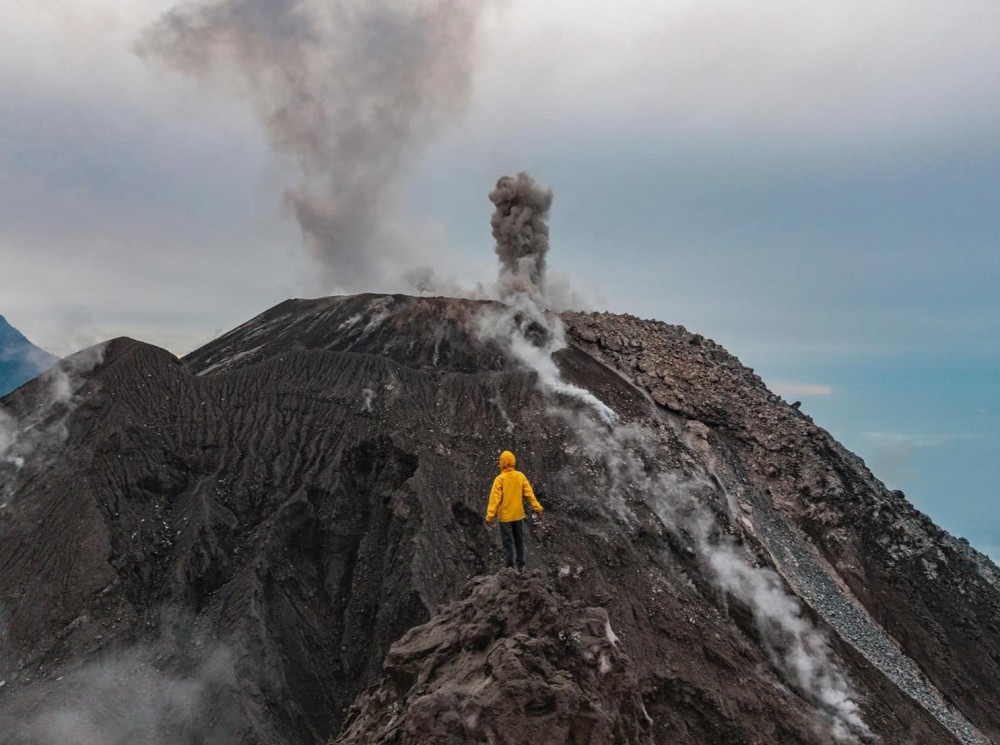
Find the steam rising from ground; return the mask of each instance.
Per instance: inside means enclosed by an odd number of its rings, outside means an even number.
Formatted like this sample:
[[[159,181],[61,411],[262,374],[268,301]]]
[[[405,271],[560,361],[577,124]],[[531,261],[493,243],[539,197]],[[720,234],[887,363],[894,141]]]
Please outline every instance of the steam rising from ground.
[[[213,745],[230,745],[239,741],[240,715],[230,694],[236,687],[236,675],[231,655],[220,648],[199,653],[200,662],[185,674],[164,673],[152,660],[150,648],[137,647],[130,650],[106,653],[77,671],[58,676],[52,683],[53,689],[26,717],[15,716],[0,723],[0,739],[12,745],[108,745],[119,743],[133,745],[156,745],[185,742]]]
[[[530,296],[524,293],[519,293],[508,299],[508,304],[498,307],[488,307],[479,312],[475,320],[475,331],[480,340],[496,343],[517,363],[537,373],[539,387],[545,392],[573,399],[589,407],[608,425],[614,424],[618,418],[614,411],[586,389],[563,381],[552,355],[566,346],[563,326],[558,316],[544,313]]]
[[[486,3],[449,0],[202,0],[173,8],[148,30],[138,46],[141,53],[160,59],[184,74],[214,80],[249,99],[276,152],[293,160],[298,170],[298,183],[286,191],[286,201],[319,268],[322,288],[365,289],[414,265],[415,236],[411,226],[401,227],[398,206],[402,177],[409,162],[463,107],[469,96],[476,28]]]
[[[99,344],[72,355],[41,375],[23,395],[30,396],[30,407],[25,413],[17,415],[0,407],[0,477],[7,471],[19,470],[31,460],[42,460],[56,455],[67,435],[66,425],[68,417],[81,401],[79,391],[85,376],[103,361],[105,345]],[[0,478],[0,506],[9,506],[14,496],[12,478]]]
[[[862,718],[849,682],[837,666],[827,640],[803,615],[800,602],[784,591],[780,577],[770,569],[751,566],[730,541],[710,542],[706,535],[697,536],[702,553],[707,559],[717,585],[726,592],[744,602],[753,610],[755,621],[773,662],[787,675],[794,686],[810,695],[819,706],[832,717],[832,733],[839,742],[856,740],[855,734],[871,738],[871,733]]]
[[[553,199],[553,191],[541,188],[526,171],[513,176],[502,176],[488,196],[496,207],[491,219],[492,234],[496,242],[495,251],[501,263],[499,281],[501,298],[519,292],[543,294],[549,238],[548,218]]]

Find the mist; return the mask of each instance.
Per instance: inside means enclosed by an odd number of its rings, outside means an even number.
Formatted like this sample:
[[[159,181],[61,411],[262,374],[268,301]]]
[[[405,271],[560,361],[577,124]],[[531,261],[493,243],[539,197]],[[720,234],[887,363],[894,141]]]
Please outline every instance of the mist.
[[[21,470],[28,462],[41,467],[48,460],[57,456],[68,434],[67,423],[69,417],[82,401],[80,391],[87,374],[103,361],[106,344],[97,344],[68,357],[38,377],[24,393],[23,400],[28,406],[22,410],[10,410],[0,404],[0,476],[6,476],[0,480],[0,509],[12,507],[15,495],[11,471]]]
[[[161,745],[165,743],[202,743],[206,745],[235,745],[240,739],[242,715],[235,703],[235,691],[238,684],[234,658],[224,647],[208,642],[205,648],[198,651],[197,660],[183,672],[166,672],[153,644],[143,644],[102,652],[91,661],[76,670],[55,670],[47,675],[48,685],[30,693],[21,706],[26,712],[0,722],[0,736],[11,745]]]

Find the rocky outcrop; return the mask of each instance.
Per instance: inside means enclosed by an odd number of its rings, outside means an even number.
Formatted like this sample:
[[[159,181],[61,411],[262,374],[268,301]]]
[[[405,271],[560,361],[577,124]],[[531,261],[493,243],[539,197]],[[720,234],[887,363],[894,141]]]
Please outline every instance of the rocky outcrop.
[[[501,745],[517,745],[528,742],[544,745],[617,743],[631,745],[651,743],[652,722],[644,708],[635,668],[612,630],[606,610],[569,602],[547,585],[539,571],[523,576],[510,569],[472,580],[463,599],[446,606],[427,623],[409,631],[391,647],[385,661],[386,680],[363,695],[353,709],[338,743],[352,745],[492,742]]]

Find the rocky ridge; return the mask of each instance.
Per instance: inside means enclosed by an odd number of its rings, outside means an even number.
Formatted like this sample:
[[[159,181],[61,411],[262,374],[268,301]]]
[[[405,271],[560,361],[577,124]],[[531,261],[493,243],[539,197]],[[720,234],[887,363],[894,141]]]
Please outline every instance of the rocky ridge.
[[[426,624],[410,630],[391,647],[385,661],[386,681],[358,698],[336,743],[355,745],[386,743],[410,745],[433,742],[445,745],[480,742],[514,745],[521,743],[619,743],[623,745],[649,744],[652,721],[646,713],[633,663],[622,650],[605,610],[570,602],[549,587],[546,575],[537,571],[525,577],[508,569],[472,580],[462,599],[444,607]]]

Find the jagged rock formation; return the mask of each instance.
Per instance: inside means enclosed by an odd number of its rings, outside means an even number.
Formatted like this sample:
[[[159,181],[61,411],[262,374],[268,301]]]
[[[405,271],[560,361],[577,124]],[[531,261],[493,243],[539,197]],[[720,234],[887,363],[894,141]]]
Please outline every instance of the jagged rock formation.
[[[68,731],[83,742],[319,744],[337,737],[405,742],[406,727],[419,727],[431,702],[444,719],[463,716],[467,702],[445,695],[457,675],[484,669],[474,644],[445,644],[506,597],[501,626],[483,637],[484,648],[540,662],[522,680],[535,691],[566,692],[555,711],[566,712],[583,697],[600,702],[605,717],[656,743],[822,743],[867,737],[837,730],[836,702],[789,673],[783,643],[748,597],[719,583],[693,529],[671,519],[659,493],[637,484],[652,475],[693,497],[712,519],[707,536],[756,571],[775,570],[772,590],[802,599],[801,622],[827,634],[831,657],[849,680],[866,726],[885,743],[1000,742],[1000,590],[990,561],[937,529],[813,423],[765,389],[759,379],[716,345],[678,327],[611,315],[565,314],[569,345],[553,355],[563,380],[591,392],[618,414],[617,428],[594,422],[584,401],[540,384],[540,377],[478,331],[490,304],[461,300],[367,295],[283,303],[179,361],[164,351],[125,338],[108,343],[101,363],[76,381],[72,400],[32,426],[59,439],[20,466],[0,461],[6,504],[0,510],[0,740],[20,745],[63,742]],[[486,578],[457,606],[468,580],[499,568],[497,538],[480,523],[497,452],[513,448],[547,510],[545,522],[529,529],[529,582],[496,591]],[[559,631],[516,610],[522,592],[529,601],[554,604],[583,633],[604,609],[619,640],[616,660],[652,721],[647,732],[629,684],[613,690],[580,658],[556,654]],[[8,414],[21,421],[47,393],[37,380],[2,401]],[[531,742],[530,711],[502,718],[506,736]],[[613,447],[642,465],[626,479],[603,454]],[[505,699],[491,689],[479,692],[484,727]],[[398,703],[396,735],[386,716],[390,693]],[[433,670],[416,647],[433,640]]]
[[[4,317],[0,314],[0,397],[7,394],[48,369],[58,361],[57,357],[34,345],[16,329],[9,324]]]
[[[493,742],[498,744],[537,743],[617,743],[631,745],[650,742],[651,719],[646,715],[632,661],[622,651],[605,610],[574,605],[546,586],[539,571],[526,578],[510,570],[474,579],[466,597],[445,607],[427,624],[414,628],[392,646],[385,660],[386,682],[361,696],[337,742],[350,745]]]

